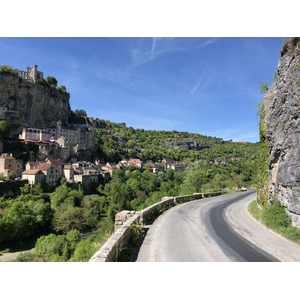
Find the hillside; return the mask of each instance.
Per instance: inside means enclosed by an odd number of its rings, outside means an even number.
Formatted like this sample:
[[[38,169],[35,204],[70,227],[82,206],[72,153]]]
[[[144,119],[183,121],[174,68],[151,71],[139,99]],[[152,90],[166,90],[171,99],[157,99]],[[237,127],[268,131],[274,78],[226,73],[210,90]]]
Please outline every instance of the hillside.
[[[193,161],[200,159],[209,160],[214,159],[220,161],[237,160],[237,161],[250,159],[257,149],[256,144],[250,143],[234,143],[230,141],[224,141],[220,138],[212,137],[193,133],[173,131],[160,131],[139,129],[135,129],[131,127],[127,127],[125,123],[118,123],[90,118],[96,129],[97,134],[96,139],[100,156],[106,161],[114,162],[120,160],[123,156],[132,157],[137,157],[146,161],[160,161],[166,158],[178,161],[188,160]]]

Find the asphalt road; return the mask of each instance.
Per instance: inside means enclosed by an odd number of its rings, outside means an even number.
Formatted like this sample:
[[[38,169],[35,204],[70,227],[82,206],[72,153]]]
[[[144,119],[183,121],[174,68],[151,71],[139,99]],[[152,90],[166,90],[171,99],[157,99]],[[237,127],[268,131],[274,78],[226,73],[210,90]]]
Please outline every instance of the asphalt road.
[[[251,262],[300,261],[300,247],[273,232],[262,225],[251,216],[247,210],[247,206],[256,196],[255,191],[250,191],[230,194],[189,202],[174,207],[157,218],[153,224],[146,227],[146,234],[143,242],[137,253],[135,261],[140,262],[228,262],[232,261]]]

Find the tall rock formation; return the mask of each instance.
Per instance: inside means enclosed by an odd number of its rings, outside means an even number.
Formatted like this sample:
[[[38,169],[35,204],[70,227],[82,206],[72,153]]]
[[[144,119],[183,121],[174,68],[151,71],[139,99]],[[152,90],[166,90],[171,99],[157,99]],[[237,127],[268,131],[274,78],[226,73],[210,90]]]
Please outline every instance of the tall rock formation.
[[[32,68],[28,68],[31,72],[35,67],[35,72],[38,78],[29,72],[20,71],[16,70],[15,72],[0,72],[0,120],[7,120],[11,125],[15,134],[20,133],[23,127],[30,127],[39,128],[54,127],[59,119],[64,123],[70,115],[69,93],[50,85],[41,77],[42,73],[37,71],[37,65]]]
[[[269,199],[276,198],[285,206],[290,216],[294,226],[300,227],[300,130],[300,38],[291,38],[283,47],[281,51],[281,57],[278,64],[278,76],[265,95],[263,102],[266,113],[266,119],[265,117],[267,135],[270,152],[269,175]]]

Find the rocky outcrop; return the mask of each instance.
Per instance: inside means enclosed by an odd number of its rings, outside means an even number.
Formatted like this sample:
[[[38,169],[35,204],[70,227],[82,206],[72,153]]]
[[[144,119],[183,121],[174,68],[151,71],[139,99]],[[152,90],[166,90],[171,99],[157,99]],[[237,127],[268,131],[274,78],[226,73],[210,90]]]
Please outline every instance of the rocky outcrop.
[[[208,146],[202,142],[200,142],[192,140],[175,140],[171,141],[167,141],[166,144],[171,147],[176,148],[174,147],[183,148],[190,150],[198,151],[205,148],[209,148],[209,146]]]
[[[54,127],[59,119],[64,123],[70,115],[69,93],[50,85],[43,80],[36,81],[26,80],[15,74],[7,72],[0,72],[0,118],[8,121],[12,126],[14,134],[20,133],[23,127],[45,128]]]
[[[276,80],[270,87],[263,100],[264,107],[266,112],[265,122],[270,152],[269,175],[269,200],[275,197],[286,207],[294,226],[300,227],[300,125],[300,38],[291,38],[283,47],[281,51],[281,57],[278,64],[278,76]]]

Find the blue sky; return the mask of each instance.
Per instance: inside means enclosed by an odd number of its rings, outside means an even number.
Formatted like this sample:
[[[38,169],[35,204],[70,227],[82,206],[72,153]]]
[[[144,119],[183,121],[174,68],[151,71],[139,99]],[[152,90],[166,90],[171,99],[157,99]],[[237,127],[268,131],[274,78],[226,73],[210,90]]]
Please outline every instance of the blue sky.
[[[58,85],[65,85],[70,93],[70,102],[72,110],[85,109],[88,115],[115,122],[123,122],[135,128],[185,131],[219,137],[225,140],[257,142],[258,138],[258,119],[254,107],[262,98],[257,84],[262,80],[272,81],[273,71],[277,69],[283,38],[255,38],[251,37],[243,38],[212,37],[196,38],[115,38],[87,38],[26,38],[0,38],[0,64],[8,64],[21,70],[26,70],[27,66],[38,65],[40,71],[44,72],[44,77],[53,76],[58,80]]]

